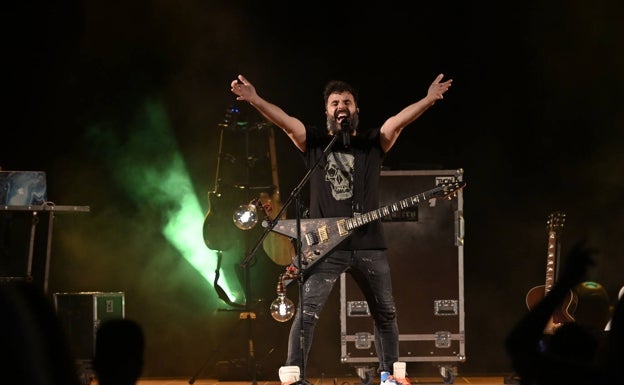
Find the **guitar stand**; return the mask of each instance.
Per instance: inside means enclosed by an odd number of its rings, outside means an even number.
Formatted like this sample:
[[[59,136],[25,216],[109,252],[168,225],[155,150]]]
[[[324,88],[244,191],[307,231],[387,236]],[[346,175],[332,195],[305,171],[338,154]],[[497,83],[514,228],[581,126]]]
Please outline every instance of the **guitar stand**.
[[[255,313],[250,311],[241,311],[238,319],[247,323],[249,339],[248,346],[247,357],[240,359],[235,359],[224,361],[216,361],[217,380],[222,381],[230,381],[229,377],[238,370],[245,370],[250,374],[252,383],[256,385],[259,371],[260,363],[270,356],[274,349],[271,349],[265,357],[261,360],[256,360],[253,336],[252,331],[252,323],[256,318]],[[241,324],[237,324],[219,344],[213,351],[214,354],[205,360],[193,376],[189,379],[188,383],[192,385],[204,371],[213,360],[213,358],[220,350],[223,345],[230,342],[237,334],[238,328]],[[220,309],[217,311],[233,312],[239,310],[235,309]],[[238,364],[246,361],[246,369],[244,369]]]
[[[246,348],[246,357],[240,361],[247,361],[247,372],[252,378],[253,384],[255,385],[258,377],[258,363],[254,346],[253,329],[253,322],[257,318],[253,308],[255,304],[249,303],[251,294],[249,262],[254,253],[246,256],[244,263],[239,266],[243,269],[245,304],[234,303],[223,288],[218,285],[223,250],[216,251],[216,248],[226,249],[226,246],[218,246],[217,243],[207,242],[208,247],[217,252],[218,261],[215,273],[214,286],[219,298],[232,308],[217,310],[222,311],[234,311],[239,312],[239,321],[245,322],[247,335]],[[249,135],[251,131],[263,129],[263,125],[252,126],[248,124],[247,120],[239,116],[241,111],[236,107],[232,106],[227,109],[224,120],[219,125],[220,130],[217,154],[217,160],[214,185],[214,191],[208,194],[220,198],[221,174],[221,161],[224,156],[232,155],[223,153],[224,134],[226,129],[233,132],[237,131],[244,134],[244,154],[243,158],[247,160],[247,178],[245,183],[232,185],[233,188],[250,191],[255,190],[264,190],[275,186],[261,186],[251,187],[250,170],[254,158],[250,153]],[[192,385],[213,359],[208,357],[188,382]],[[233,328],[231,333],[227,337],[225,343],[232,341],[238,328]],[[204,222],[204,237],[206,242],[206,223],[210,215],[214,215],[209,211]],[[237,374],[243,374],[244,370],[238,370]],[[216,353],[221,346],[221,341],[215,351]],[[223,239],[219,239],[219,244],[223,244]],[[271,349],[267,357],[275,350]],[[272,136],[272,130],[268,133]]]
[[[249,266],[243,266],[244,270],[244,283],[246,303],[242,305],[232,302],[222,288],[218,284],[219,274],[222,256],[222,251],[217,251],[218,258],[215,276],[214,286],[221,300],[234,307],[240,307],[231,309],[218,309],[218,311],[232,312],[239,311],[239,320],[244,320],[247,325],[247,356],[245,359],[247,362],[247,372],[250,374],[253,385],[257,385],[258,369],[258,363],[261,362],[256,360],[253,333],[253,322],[256,318],[256,314],[253,310],[249,303],[250,289],[250,281]],[[212,360],[212,356],[203,363],[193,376],[189,379],[188,384],[193,385],[198,378]],[[237,328],[233,327],[231,332],[225,340],[226,343],[232,340]],[[275,350],[271,349],[263,361]],[[220,343],[215,352],[219,351],[222,344]],[[227,367],[223,370],[229,370]]]

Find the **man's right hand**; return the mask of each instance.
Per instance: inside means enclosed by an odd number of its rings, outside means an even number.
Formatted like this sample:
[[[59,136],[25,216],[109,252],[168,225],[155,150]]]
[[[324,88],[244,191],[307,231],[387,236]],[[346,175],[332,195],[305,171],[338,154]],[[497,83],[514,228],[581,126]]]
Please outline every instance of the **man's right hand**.
[[[237,100],[241,101],[245,101],[252,102],[252,100],[257,94],[254,86],[242,75],[238,75],[237,79],[233,80],[231,83],[231,91],[237,96]]]

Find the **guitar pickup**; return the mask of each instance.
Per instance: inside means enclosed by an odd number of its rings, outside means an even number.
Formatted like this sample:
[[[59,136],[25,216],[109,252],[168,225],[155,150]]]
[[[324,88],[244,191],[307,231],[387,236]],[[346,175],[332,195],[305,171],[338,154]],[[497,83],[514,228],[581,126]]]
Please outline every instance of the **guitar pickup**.
[[[322,227],[318,228],[317,232],[309,232],[304,235],[306,242],[308,246],[315,245],[319,243],[323,243],[328,241],[329,237],[326,225]]]
[[[309,232],[304,235],[306,242],[308,246],[315,245],[319,243],[319,239],[318,235],[314,232]]]
[[[336,221],[337,229],[338,227],[338,232],[341,237],[344,236],[348,235],[349,231],[347,228],[347,221],[343,219]],[[357,221],[357,218],[352,219]]]
[[[318,229],[318,231],[319,241],[322,243],[327,242],[329,238],[328,232],[326,226],[323,226]]]

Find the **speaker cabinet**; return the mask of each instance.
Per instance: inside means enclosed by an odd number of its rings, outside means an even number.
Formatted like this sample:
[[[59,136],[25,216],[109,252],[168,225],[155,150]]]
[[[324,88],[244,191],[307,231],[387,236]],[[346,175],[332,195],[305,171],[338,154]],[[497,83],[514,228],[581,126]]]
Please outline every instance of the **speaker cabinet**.
[[[125,298],[123,292],[81,292],[77,293],[53,293],[53,299],[58,317],[65,330],[69,340],[70,347],[76,360],[91,360],[94,354],[96,333],[100,324],[106,320],[125,317]]]

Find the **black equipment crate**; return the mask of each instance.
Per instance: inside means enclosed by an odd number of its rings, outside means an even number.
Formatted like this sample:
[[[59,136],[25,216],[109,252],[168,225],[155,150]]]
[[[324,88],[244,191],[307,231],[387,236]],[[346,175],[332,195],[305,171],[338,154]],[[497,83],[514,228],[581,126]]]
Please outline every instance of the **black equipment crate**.
[[[91,360],[94,354],[96,333],[99,326],[103,321],[125,317],[125,297],[123,292],[80,292],[76,293],[54,293],[53,298],[56,311],[60,321],[65,329],[74,358],[78,360]]]
[[[464,287],[463,256],[464,233],[463,196],[461,189],[447,198],[437,198],[421,203],[382,220],[388,248],[387,254],[391,269],[400,335],[400,360],[408,363],[408,372],[414,369],[410,362],[429,362],[436,365],[448,384],[453,381],[457,363],[465,362]],[[341,362],[361,366],[365,364],[378,362],[374,344],[373,323],[367,304],[349,273],[342,273],[340,284]],[[421,170],[381,171],[380,202],[381,207],[430,190],[445,182],[463,182],[463,170]]]

